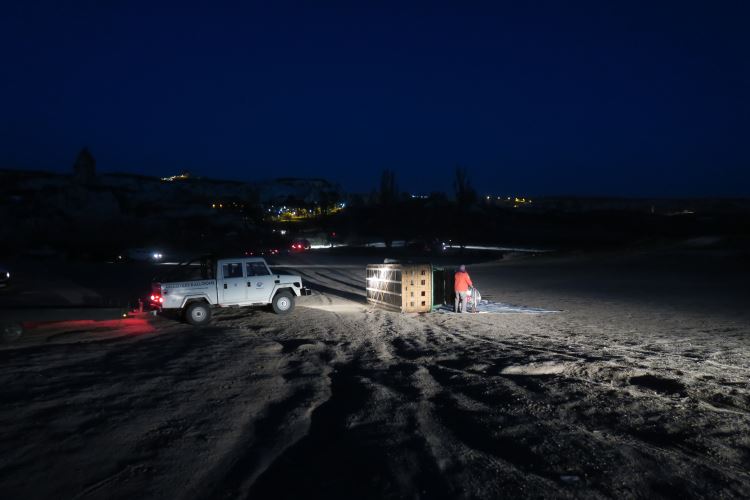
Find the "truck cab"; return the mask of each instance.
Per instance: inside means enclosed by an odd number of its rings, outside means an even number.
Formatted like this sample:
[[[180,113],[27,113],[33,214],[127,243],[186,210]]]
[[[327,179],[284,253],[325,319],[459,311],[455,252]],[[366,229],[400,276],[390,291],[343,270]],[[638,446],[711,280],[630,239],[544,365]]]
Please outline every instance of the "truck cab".
[[[237,259],[224,259],[219,261],[217,271],[218,290],[220,295],[219,302],[225,306],[234,305],[241,305],[266,304],[270,303],[271,295],[282,281],[282,275],[274,275],[263,258],[239,258]],[[284,283],[288,285],[290,280],[284,279]],[[297,282],[301,287],[301,278]]]

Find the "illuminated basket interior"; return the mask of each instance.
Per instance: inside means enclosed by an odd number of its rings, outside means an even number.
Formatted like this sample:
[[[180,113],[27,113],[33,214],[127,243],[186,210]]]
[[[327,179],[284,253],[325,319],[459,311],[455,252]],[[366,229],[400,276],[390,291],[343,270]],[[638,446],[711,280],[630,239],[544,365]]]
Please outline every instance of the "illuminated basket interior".
[[[373,264],[367,266],[366,289],[368,302],[375,304],[382,307],[403,312],[428,312],[432,310],[433,294],[433,273],[431,264]]]

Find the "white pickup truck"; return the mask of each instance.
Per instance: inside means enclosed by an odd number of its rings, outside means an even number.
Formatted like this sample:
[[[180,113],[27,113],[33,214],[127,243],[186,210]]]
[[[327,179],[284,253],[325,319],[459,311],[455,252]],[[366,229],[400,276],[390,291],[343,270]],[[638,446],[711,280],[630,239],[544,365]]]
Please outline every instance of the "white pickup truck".
[[[180,281],[163,281],[152,283],[151,305],[161,310],[181,312],[186,320],[193,325],[204,325],[210,320],[212,307],[271,306],[276,314],[286,314],[293,310],[296,297],[311,294],[310,290],[302,285],[301,276],[278,274],[272,273],[263,257],[218,259],[214,262],[204,259],[200,267],[200,273],[192,272],[191,278]]]

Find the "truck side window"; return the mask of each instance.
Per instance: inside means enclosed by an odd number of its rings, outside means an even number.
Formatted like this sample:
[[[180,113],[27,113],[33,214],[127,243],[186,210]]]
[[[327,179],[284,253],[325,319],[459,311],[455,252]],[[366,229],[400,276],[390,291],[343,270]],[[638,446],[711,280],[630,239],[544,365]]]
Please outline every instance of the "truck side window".
[[[263,276],[271,274],[268,269],[264,263],[260,262],[247,262],[247,276]]]
[[[202,257],[200,261],[201,275],[201,279],[214,279],[215,262],[207,257]]]
[[[242,267],[241,263],[228,263],[223,265],[223,279],[232,278],[242,278],[243,276]]]

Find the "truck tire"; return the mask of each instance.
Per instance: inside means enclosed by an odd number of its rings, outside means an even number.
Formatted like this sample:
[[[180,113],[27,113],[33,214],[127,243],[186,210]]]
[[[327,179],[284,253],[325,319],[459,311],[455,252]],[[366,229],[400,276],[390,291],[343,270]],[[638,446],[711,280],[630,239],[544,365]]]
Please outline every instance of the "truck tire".
[[[295,303],[293,295],[290,292],[283,291],[276,294],[273,299],[272,303],[272,307],[273,311],[277,314],[286,314],[290,312],[294,309]]]
[[[203,302],[194,302],[189,304],[185,311],[185,318],[188,323],[195,326],[199,326],[207,324],[211,318],[211,310],[208,303]]]
[[[22,335],[23,329],[20,323],[0,323],[0,343],[7,343],[12,342],[16,340]]]

